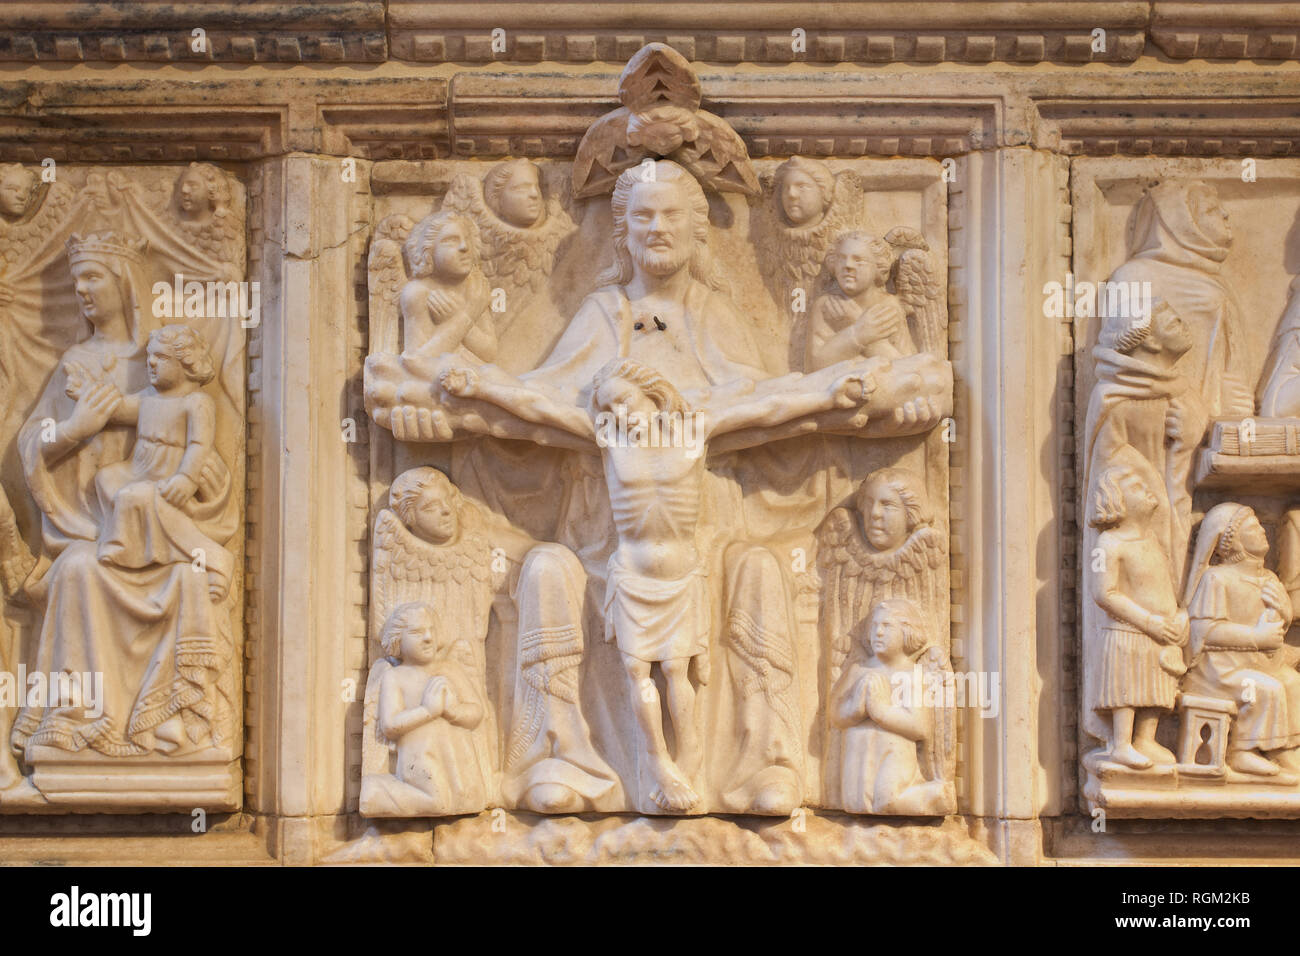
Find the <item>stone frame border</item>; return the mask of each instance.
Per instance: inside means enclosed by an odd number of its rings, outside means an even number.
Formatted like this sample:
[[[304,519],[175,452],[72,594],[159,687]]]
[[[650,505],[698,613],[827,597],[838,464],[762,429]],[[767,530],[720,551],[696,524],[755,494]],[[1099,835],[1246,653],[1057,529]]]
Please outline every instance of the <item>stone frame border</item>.
[[[366,494],[364,452],[339,440],[339,420],[358,409],[365,306],[355,291],[367,244],[369,160],[562,154],[591,117],[613,107],[614,72],[578,73],[530,94],[532,70],[420,70],[389,64],[364,75],[311,79],[284,73],[196,84],[173,68],[123,79],[32,70],[0,94],[0,160],[40,161],[47,147],[59,162],[217,161],[239,170],[249,191],[249,276],[263,282],[263,327],[249,339],[246,807],[200,839],[177,817],[0,817],[0,860],[145,862],[174,856],[175,840],[188,837],[186,861],[318,863],[346,844],[356,823],[349,813],[344,734],[359,732],[340,695],[341,682],[364,666]],[[1018,863],[1253,854],[1278,860],[1277,839],[1300,829],[1295,822],[1118,821],[1107,836],[1091,834],[1074,798],[1074,577],[1073,344],[1069,331],[1041,316],[1041,285],[1069,264],[1068,156],[1123,153],[1196,156],[1300,154],[1300,76],[1254,65],[1180,73],[1144,60],[1125,73],[926,72],[875,73],[751,71],[723,76],[700,71],[711,107],[737,126],[755,155],[952,155],[958,165],[949,205],[950,302],[958,383],[958,444],[952,455],[953,625],[970,665],[1003,672],[1004,706],[994,728],[976,728],[966,743],[972,773],[968,823],[1004,861]],[[344,184],[338,172],[347,156],[356,158],[357,182]],[[1009,500],[1005,489],[1024,487],[1031,507]],[[1032,689],[1016,710],[1006,686]],[[107,830],[136,834],[102,847]],[[970,414],[970,396],[982,396],[980,421]]]

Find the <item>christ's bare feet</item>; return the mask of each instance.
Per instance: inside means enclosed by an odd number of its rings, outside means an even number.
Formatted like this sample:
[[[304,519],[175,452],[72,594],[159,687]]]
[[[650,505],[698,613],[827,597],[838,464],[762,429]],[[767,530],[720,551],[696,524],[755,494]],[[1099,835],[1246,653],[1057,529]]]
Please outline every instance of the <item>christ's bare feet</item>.
[[[655,784],[650,791],[650,799],[664,811],[687,811],[696,805],[700,798],[675,766],[669,762],[657,764],[654,769]]]

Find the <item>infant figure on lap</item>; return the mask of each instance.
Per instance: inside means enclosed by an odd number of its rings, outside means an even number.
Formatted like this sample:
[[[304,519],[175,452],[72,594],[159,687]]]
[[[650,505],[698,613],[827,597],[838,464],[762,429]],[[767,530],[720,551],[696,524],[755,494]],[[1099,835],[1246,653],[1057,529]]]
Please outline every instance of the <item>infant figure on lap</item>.
[[[103,467],[94,478],[95,491],[104,519],[97,552],[100,563],[132,569],[197,561],[208,571],[210,596],[217,601],[227,592],[234,563],[226,549],[199,530],[196,519],[204,507],[203,484],[219,484],[218,473],[225,471],[215,453],[215,404],[202,389],[216,374],[209,348],[200,334],[186,325],[168,325],[151,333],[148,344],[149,387],[120,398],[108,423],[135,426],[136,435],[131,458]],[[68,367],[68,396],[77,399],[85,388],[97,387],[83,367],[71,362]]]

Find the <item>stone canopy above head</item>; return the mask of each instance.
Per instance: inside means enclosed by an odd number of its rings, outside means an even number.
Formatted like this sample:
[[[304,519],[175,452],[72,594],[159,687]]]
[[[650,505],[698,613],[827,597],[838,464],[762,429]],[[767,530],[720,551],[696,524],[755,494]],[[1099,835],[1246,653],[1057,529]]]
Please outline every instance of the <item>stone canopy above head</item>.
[[[619,96],[623,106],[593,122],[579,145],[573,166],[573,194],[582,199],[610,191],[621,173],[656,156],[671,159],[690,170],[701,183],[720,192],[739,192],[753,197],[760,189],[744,143],[732,127],[713,113],[700,109],[702,87],[686,59],[666,44],[652,43],[642,48],[629,61],[619,81]]]

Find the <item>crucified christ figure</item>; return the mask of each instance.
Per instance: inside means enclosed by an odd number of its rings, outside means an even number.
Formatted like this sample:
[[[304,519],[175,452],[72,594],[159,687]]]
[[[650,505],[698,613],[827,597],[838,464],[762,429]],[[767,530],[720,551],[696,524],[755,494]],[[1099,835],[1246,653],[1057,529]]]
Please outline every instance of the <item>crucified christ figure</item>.
[[[593,441],[600,449],[618,542],[609,560],[604,603],[605,639],[617,643],[629,681],[630,703],[640,735],[639,755],[649,779],[641,785],[642,805],[660,812],[686,812],[701,802],[695,787],[703,757],[696,710],[697,689],[708,682],[711,616],[705,559],[697,546],[696,533],[703,496],[707,444],[714,435],[781,424],[818,413],[861,405],[875,387],[870,374],[859,367],[819,389],[786,390],[768,385],[717,399],[708,406],[692,410],[664,375],[631,358],[608,361],[593,377],[589,410],[567,404],[502,373],[484,374],[465,368],[445,370],[439,382],[449,394],[496,404],[525,420],[548,424]],[[652,674],[657,664],[666,690],[666,712]],[[675,745],[670,752],[666,731],[670,727]]]

